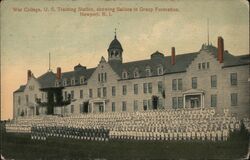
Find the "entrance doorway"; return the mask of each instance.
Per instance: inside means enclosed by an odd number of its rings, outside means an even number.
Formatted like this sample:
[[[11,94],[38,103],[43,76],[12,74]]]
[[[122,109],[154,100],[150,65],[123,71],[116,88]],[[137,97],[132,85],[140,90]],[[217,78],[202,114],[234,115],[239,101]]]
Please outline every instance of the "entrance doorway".
[[[104,108],[103,103],[100,103],[99,106],[99,112],[102,112],[100,113],[104,112]]]
[[[190,100],[190,104],[191,108],[193,108],[200,107],[199,103],[199,99],[197,98],[191,98]]]
[[[88,104],[89,106],[88,102],[84,102],[83,107],[83,111],[84,113],[88,113]]]

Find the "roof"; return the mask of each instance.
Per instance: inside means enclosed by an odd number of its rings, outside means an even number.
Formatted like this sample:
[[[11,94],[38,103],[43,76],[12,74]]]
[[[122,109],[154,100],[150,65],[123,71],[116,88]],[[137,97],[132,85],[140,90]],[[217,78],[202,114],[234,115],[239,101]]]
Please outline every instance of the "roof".
[[[109,62],[109,63],[114,71],[121,77],[122,77],[122,72],[125,71],[128,73],[128,79],[133,78],[133,74],[136,68],[139,72],[140,78],[145,77],[146,77],[146,73],[145,70],[147,67],[151,69],[151,75],[156,77],[157,73],[157,67],[162,66],[164,70],[164,74],[167,74],[181,72],[185,72],[188,66],[198,54],[198,52],[193,52],[195,53],[190,53],[186,54],[176,55],[176,61],[175,65],[171,65],[171,56],[165,56],[167,57],[162,56],[158,56],[154,58],[144,60],[129,62],[125,63],[115,62]],[[164,55],[158,51],[155,52],[154,55],[158,54],[159,55]]]
[[[198,89],[188,89],[190,90],[186,90],[186,91],[182,93],[186,95],[195,94],[200,94],[206,92],[204,90]]]
[[[128,79],[134,78],[134,72],[137,68],[140,78],[146,77],[146,68],[151,68],[151,76],[157,76],[157,67],[162,66],[165,74],[171,74],[176,73],[185,72],[188,67],[197,56],[201,52],[196,52],[176,55],[175,60],[175,65],[171,65],[171,56],[166,56],[158,51],[157,51],[152,54],[150,59],[129,62],[123,63],[120,61],[110,61],[108,62],[113,70],[121,77],[124,70],[128,73]],[[86,66],[77,65],[73,71],[67,72],[62,73],[62,80],[67,79],[67,84],[71,84],[70,82],[73,77],[75,80],[75,85],[80,85],[80,77],[84,77],[85,81],[89,79],[95,70],[95,68],[86,69]],[[227,51],[224,51],[223,68],[228,67],[244,65],[249,65],[250,61],[249,55],[245,55],[235,56],[231,54]],[[56,74],[50,71],[37,78],[37,79],[41,86],[41,88],[46,88],[55,87]],[[201,51],[202,49],[209,50],[217,60],[217,53],[218,49],[211,45],[207,46],[203,45]],[[119,42],[116,38],[111,42],[110,47],[121,47]],[[25,85],[21,85],[19,89],[14,92],[23,92],[25,88]],[[81,69],[75,69],[79,67]]]
[[[37,79],[39,83],[41,86],[41,88],[48,88],[53,87],[55,86],[56,74],[51,71],[49,71],[39,77]]]
[[[23,92],[25,89],[26,85],[22,85],[15,91],[14,92],[14,93]]]
[[[119,49],[123,50],[121,44],[118,40],[117,41],[116,35],[114,39],[110,44],[108,50],[113,49]]]

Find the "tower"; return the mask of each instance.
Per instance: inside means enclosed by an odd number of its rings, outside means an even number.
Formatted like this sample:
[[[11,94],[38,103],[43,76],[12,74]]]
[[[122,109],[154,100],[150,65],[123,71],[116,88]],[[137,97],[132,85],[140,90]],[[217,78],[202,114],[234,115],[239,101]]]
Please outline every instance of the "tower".
[[[118,61],[122,62],[122,54],[123,50],[121,44],[117,39],[116,33],[116,29],[115,28],[115,33],[114,40],[111,42],[107,51],[108,51],[108,61]]]

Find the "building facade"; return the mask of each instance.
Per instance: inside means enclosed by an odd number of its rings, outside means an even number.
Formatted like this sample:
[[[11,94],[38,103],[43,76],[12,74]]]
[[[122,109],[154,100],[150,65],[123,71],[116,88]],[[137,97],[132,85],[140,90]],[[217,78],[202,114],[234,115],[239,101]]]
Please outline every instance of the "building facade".
[[[38,115],[47,113],[47,108],[36,101],[44,102],[48,101],[48,95],[44,90],[51,88],[62,88],[62,99],[66,101],[70,99],[70,104],[53,107],[53,113],[61,115],[103,112],[130,112],[155,109],[202,108],[214,107],[217,112],[223,112],[224,109],[228,109],[230,113],[235,113],[241,115],[250,115],[249,86],[249,55],[234,56],[224,49],[223,37],[218,37],[218,46],[216,47],[210,44],[203,44],[200,50],[196,52],[183,54],[176,54],[174,46],[171,50],[171,55],[165,55],[157,51],[151,55],[149,59],[124,63],[122,59],[123,53],[123,49],[115,34],[114,40],[110,44],[108,48],[108,61],[102,56],[99,63],[96,68],[87,68],[79,64],[75,66],[73,71],[67,72],[62,72],[59,66],[56,73],[49,71],[37,78],[36,78],[29,69],[27,76],[27,84],[23,85],[13,93],[13,117]],[[54,97],[55,102],[58,98]]]

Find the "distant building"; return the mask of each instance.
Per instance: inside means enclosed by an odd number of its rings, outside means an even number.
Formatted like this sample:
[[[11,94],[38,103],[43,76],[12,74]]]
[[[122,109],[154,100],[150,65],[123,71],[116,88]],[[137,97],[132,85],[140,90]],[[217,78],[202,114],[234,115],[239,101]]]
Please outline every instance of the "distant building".
[[[89,69],[79,64],[75,66],[73,71],[67,72],[62,72],[60,67],[57,68],[57,74],[50,71],[36,78],[29,69],[27,77],[27,84],[23,85],[17,90],[13,94],[14,117],[23,116],[30,116],[38,114],[47,114],[48,108],[37,103],[36,99],[40,99],[41,103],[49,100],[48,96],[45,90],[49,88],[61,88],[60,94],[65,101],[69,98],[71,99],[70,104],[54,107],[53,113],[66,115],[93,112],[130,112],[155,109],[184,108],[202,108],[215,107],[217,112],[223,112],[224,109],[228,109],[232,113],[236,113],[241,115],[250,114],[249,89],[249,55],[235,56],[224,50],[224,43],[222,37],[218,37],[218,46],[216,47],[210,44],[203,44],[200,50],[196,52],[183,54],[177,54],[172,46],[171,55],[165,55],[157,51],[151,55],[150,59],[123,63],[123,49],[121,44],[115,36],[108,48],[108,59],[107,61],[102,57],[97,67]],[[55,95],[52,94],[52,101],[56,101]]]

